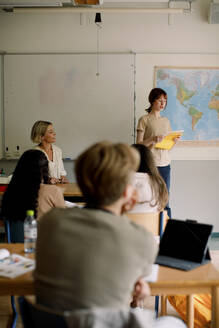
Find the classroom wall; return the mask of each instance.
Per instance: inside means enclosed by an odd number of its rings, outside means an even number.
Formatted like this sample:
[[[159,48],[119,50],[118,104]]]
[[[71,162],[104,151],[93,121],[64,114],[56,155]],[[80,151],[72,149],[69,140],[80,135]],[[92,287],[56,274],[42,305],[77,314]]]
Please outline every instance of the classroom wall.
[[[210,0],[197,0],[193,5],[195,12],[191,15],[174,15],[172,25],[168,25],[168,16],[163,14],[134,14],[114,13],[102,15],[103,26],[100,31],[100,50],[106,52],[124,52],[133,51],[138,53],[157,54],[162,58],[163,54],[180,54],[180,65],[188,65],[188,54],[212,54],[219,55],[219,44],[218,40],[219,30],[219,24],[212,25],[208,24],[207,16]],[[64,13],[48,14],[40,14],[31,13],[27,14],[0,14],[0,40],[1,50],[9,52],[95,52],[97,29],[94,23],[94,14],[86,14],[86,24],[81,26],[79,14]],[[215,160],[173,160],[172,165],[172,178],[170,202],[172,207],[173,217],[196,219],[202,222],[208,222],[214,224],[214,231],[219,233],[219,222],[218,218],[219,206],[217,199],[219,183],[219,176],[218,172],[219,162]],[[146,101],[146,93],[137,91],[137,115],[144,114],[144,108],[141,108]],[[64,162],[71,181],[74,181],[73,168],[73,162]],[[9,162],[0,161],[0,167],[4,167],[9,174],[16,162]],[[145,71],[145,75],[152,81],[150,71]]]

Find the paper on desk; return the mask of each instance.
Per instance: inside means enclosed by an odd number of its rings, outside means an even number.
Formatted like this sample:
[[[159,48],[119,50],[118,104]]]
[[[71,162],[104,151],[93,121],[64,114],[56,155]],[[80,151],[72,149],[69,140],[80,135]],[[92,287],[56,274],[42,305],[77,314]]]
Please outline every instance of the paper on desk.
[[[35,260],[27,258],[17,254],[12,254],[0,260],[0,275],[1,277],[14,278],[21,275],[26,273],[35,269]]]
[[[150,274],[146,276],[143,277],[144,280],[148,282],[153,282],[157,281],[158,275],[159,265],[157,264],[153,264],[152,266],[152,270]]]
[[[82,208],[83,206],[84,205],[80,205],[80,204],[67,201],[65,201],[65,207],[70,208],[77,207]]]

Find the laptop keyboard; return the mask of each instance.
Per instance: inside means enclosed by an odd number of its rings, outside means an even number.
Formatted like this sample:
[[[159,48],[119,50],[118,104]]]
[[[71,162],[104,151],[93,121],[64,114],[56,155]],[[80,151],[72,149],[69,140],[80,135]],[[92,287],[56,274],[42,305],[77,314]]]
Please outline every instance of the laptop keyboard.
[[[183,270],[190,270],[196,267],[200,266],[201,263],[192,262],[180,259],[170,257],[161,255],[160,254],[157,258],[155,263],[161,265],[166,266]]]

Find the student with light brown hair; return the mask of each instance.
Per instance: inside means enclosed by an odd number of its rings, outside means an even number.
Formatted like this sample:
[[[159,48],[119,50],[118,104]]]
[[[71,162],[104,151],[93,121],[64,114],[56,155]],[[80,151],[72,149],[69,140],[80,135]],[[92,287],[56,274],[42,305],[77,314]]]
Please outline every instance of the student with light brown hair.
[[[158,328],[186,328],[179,319],[166,317],[155,320],[153,311],[145,311],[141,314],[129,308],[131,299],[137,306],[150,290],[142,276],[150,273],[158,249],[153,235],[142,227],[132,222],[122,213],[134,205],[136,193],[132,183],[134,174],[139,164],[139,155],[135,149],[126,144],[105,142],[100,142],[88,148],[76,159],[75,170],[78,184],[81,189],[87,204],[85,208],[58,209],[48,212],[39,223],[37,245],[35,279],[36,295],[37,303],[59,311],[71,310],[71,316],[67,318],[72,326],[82,326],[84,322],[90,327],[102,326],[106,327],[119,326],[128,326],[124,316],[129,317],[132,324],[131,313],[137,318],[138,325],[140,320],[145,328],[151,327]]]
[[[157,247],[152,234],[143,228],[131,222],[123,213],[134,205],[136,193],[132,183],[133,176],[139,164],[139,155],[135,149],[126,144],[119,143],[115,144],[108,142],[100,142],[88,148],[76,159],[75,168],[77,182],[86,200],[85,208],[58,209],[50,211],[39,224],[36,258],[36,266],[35,277],[37,302],[59,310],[69,310],[82,308],[101,307],[120,308],[128,305],[136,283],[135,299],[143,297],[145,292],[146,286],[144,281],[138,280],[144,275],[150,272],[156,256]]]
[[[52,123],[48,121],[40,121],[35,122],[32,128],[31,133],[31,138],[32,142],[38,144],[35,148],[44,152],[48,160],[49,164],[50,183],[54,184],[59,182],[63,183],[67,183],[68,181],[66,177],[66,172],[64,168],[62,157],[62,153],[61,149],[54,144],[56,140],[56,134]]]

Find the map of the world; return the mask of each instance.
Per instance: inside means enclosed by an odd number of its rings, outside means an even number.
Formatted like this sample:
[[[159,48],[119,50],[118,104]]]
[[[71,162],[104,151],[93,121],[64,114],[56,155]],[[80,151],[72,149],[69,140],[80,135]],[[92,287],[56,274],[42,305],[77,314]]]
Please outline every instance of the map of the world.
[[[184,130],[182,140],[203,141],[201,140],[211,141],[209,140],[215,141],[219,140],[219,68],[187,68],[155,67],[155,86],[164,89],[168,95],[168,101],[167,106],[163,114],[171,121],[172,130]]]

